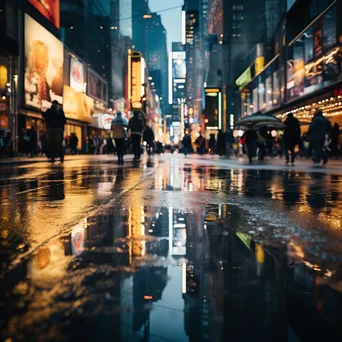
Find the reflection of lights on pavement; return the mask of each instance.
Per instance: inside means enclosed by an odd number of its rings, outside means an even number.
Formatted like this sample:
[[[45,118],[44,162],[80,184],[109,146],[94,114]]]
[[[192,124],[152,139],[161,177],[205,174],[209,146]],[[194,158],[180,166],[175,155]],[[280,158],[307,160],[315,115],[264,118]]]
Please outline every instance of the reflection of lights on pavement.
[[[186,263],[183,263],[182,266],[182,293],[185,294],[186,292]]]
[[[173,244],[173,209],[171,206],[169,209],[169,252],[170,256],[172,256]]]

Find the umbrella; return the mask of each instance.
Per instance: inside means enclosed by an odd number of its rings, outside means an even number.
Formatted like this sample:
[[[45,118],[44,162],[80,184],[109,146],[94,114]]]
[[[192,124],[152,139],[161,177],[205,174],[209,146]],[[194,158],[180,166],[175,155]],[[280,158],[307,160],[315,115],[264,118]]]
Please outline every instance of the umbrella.
[[[256,129],[262,128],[264,127],[276,129],[283,129],[287,126],[280,122],[276,122],[272,123],[266,122],[261,122],[254,125],[255,130]]]
[[[237,122],[235,126],[245,126],[250,125],[250,124],[254,126],[258,124],[268,125],[277,124],[282,124],[281,120],[280,120],[273,116],[261,114],[255,114],[245,117]]]

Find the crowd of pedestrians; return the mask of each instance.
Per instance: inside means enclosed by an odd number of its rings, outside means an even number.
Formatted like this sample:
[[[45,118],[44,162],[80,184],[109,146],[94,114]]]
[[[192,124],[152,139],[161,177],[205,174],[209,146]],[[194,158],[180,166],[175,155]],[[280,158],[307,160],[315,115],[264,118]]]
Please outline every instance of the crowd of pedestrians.
[[[177,148],[186,156],[190,153],[196,153],[200,155],[209,154],[229,157],[232,155],[239,156],[246,153],[251,164],[255,158],[262,162],[266,157],[285,156],[286,164],[295,164],[296,157],[308,158],[312,157],[314,164],[328,163],[328,157],[340,158],[340,127],[336,122],[332,127],[329,120],[323,115],[322,110],[317,110],[308,129],[302,135],[300,123],[290,112],[284,123],[284,131],[280,134],[274,134],[269,127],[261,127],[257,129],[251,124],[247,125],[244,134],[236,137],[231,130],[224,132],[220,130],[216,136],[212,133],[207,140],[200,132],[194,142],[188,130]],[[119,164],[124,164],[124,155],[128,152],[133,152],[135,162],[140,160],[142,151],[142,142],[144,142],[148,155],[162,152],[164,148],[160,142],[156,142],[152,128],[148,126],[139,111],[135,111],[132,117],[128,122],[119,111],[112,123],[111,130],[105,139],[99,134],[85,137],[84,152],[90,154],[117,154]],[[53,163],[57,157],[63,162],[65,153],[74,154],[78,153],[79,137],[73,132],[68,136],[64,136],[64,128],[66,121],[62,106],[55,100],[50,109],[42,114],[46,122],[47,131],[37,131],[35,127],[20,130],[18,140],[19,155],[33,157],[39,154],[44,155]],[[0,130],[0,157],[13,157],[13,138],[10,130]]]
[[[255,130],[252,125],[247,126],[247,129],[239,142],[244,148],[248,156],[250,164],[253,162],[253,158],[258,157],[259,161],[263,161],[266,154],[272,157],[276,155],[282,156],[285,155],[285,163],[294,165],[297,155],[306,158],[312,157],[314,164],[318,165],[322,163],[326,166],[329,156],[337,158],[340,156],[340,126],[336,123],[332,127],[329,120],[324,116],[322,110],[317,110],[314,116],[307,132],[302,135],[299,121],[290,113],[287,117],[284,123],[285,126],[283,135],[278,135],[274,137],[268,132],[261,130]]]

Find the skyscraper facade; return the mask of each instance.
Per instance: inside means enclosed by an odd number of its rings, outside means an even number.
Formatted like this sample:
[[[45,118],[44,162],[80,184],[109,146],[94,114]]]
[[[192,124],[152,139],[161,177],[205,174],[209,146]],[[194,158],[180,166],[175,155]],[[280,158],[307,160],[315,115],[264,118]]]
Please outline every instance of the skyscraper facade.
[[[168,64],[167,41],[167,36],[165,28],[162,23],[160,14],[155,13],[151,13],[151,18],[146,20],[146,28],[145,26],[146,33],[145,37],[146,37],[145,56],[150,75],[152,79],[151,85],[155,88],[156,92],[162,99],[162,103],[167,105],[168,87]],[[163,106],[164,112],[165,114],[165,106]]]

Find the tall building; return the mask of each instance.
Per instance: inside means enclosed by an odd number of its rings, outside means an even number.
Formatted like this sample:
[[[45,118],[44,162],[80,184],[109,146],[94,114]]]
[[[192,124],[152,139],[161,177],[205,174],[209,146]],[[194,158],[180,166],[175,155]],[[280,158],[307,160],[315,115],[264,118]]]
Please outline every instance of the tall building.
[[[192,123],[199,124],[202,113],[202,107],[203,81],[204,59],[203,49],[205,37],[203,33],[203,27],[200,26],[201,19],[200,4],[199,0],[184,1],[183,13],[184,12],[183,18],[184,22],[183,25],[185,29],[183,40],[185,47],[187,62],[186,61],[187,76],[186,85],[187,93],[186,100],[188,108],[189,118],[189,122]]]
[[[185,49],[181,42],[172,42],[172,51],[169,56],[169,102],[171,105],[172,122],[178,122],[182,121],[180,110],[182,105],[186,101],[187,93],[186,83],[188,74],[187,69],[186,54]]]
[[[132,37],[135,47],[135,49],[139,51],[145,56],[147,47],[146,40],[147,42],[146,29],[147,21],[151,19],[151,13],[150,9],[146,0],[132,0],[132,15],[134,19],[132,23]]]
[[[155,13],[151,13],[151,18],[146,20],[146,36],[145,57],[149,72],[150,77],[152,77],[152,85],[155,89],[157,94],[163,99],[162,101],[165,114],[165,105],[167,104],[168,90],[168,64],[167,41],[167,36],[165,28],[162,23],[160,14]]]
[[[102,0],[91,0],[87,1],[83,0],[61,0],[60,4],[61,6],[61,40],[65,45],[79,56],[92,68],[101,76],[110,82],[111,64],[110,20],[110,15],[111,11],[108,1]]]
[[[224,68],[223,66],[223,80],[225,87],[225,99],[224,104],[226,115],[226,126],[232,126],[236,117],[238,102],[235,95],[236,88],[235,83],[236,78],[242,73],[246,65],[264,53],[259,48],[257,52],[255,46],[266,38],[265,0],[256,0],[252,2],[244,0],[234,0],[230,2],[223,1],[223,35],[222,39]],[[263,68],[263,59],[259,58],[259,67]],[[252,49],[256,50],[251,54]]]

